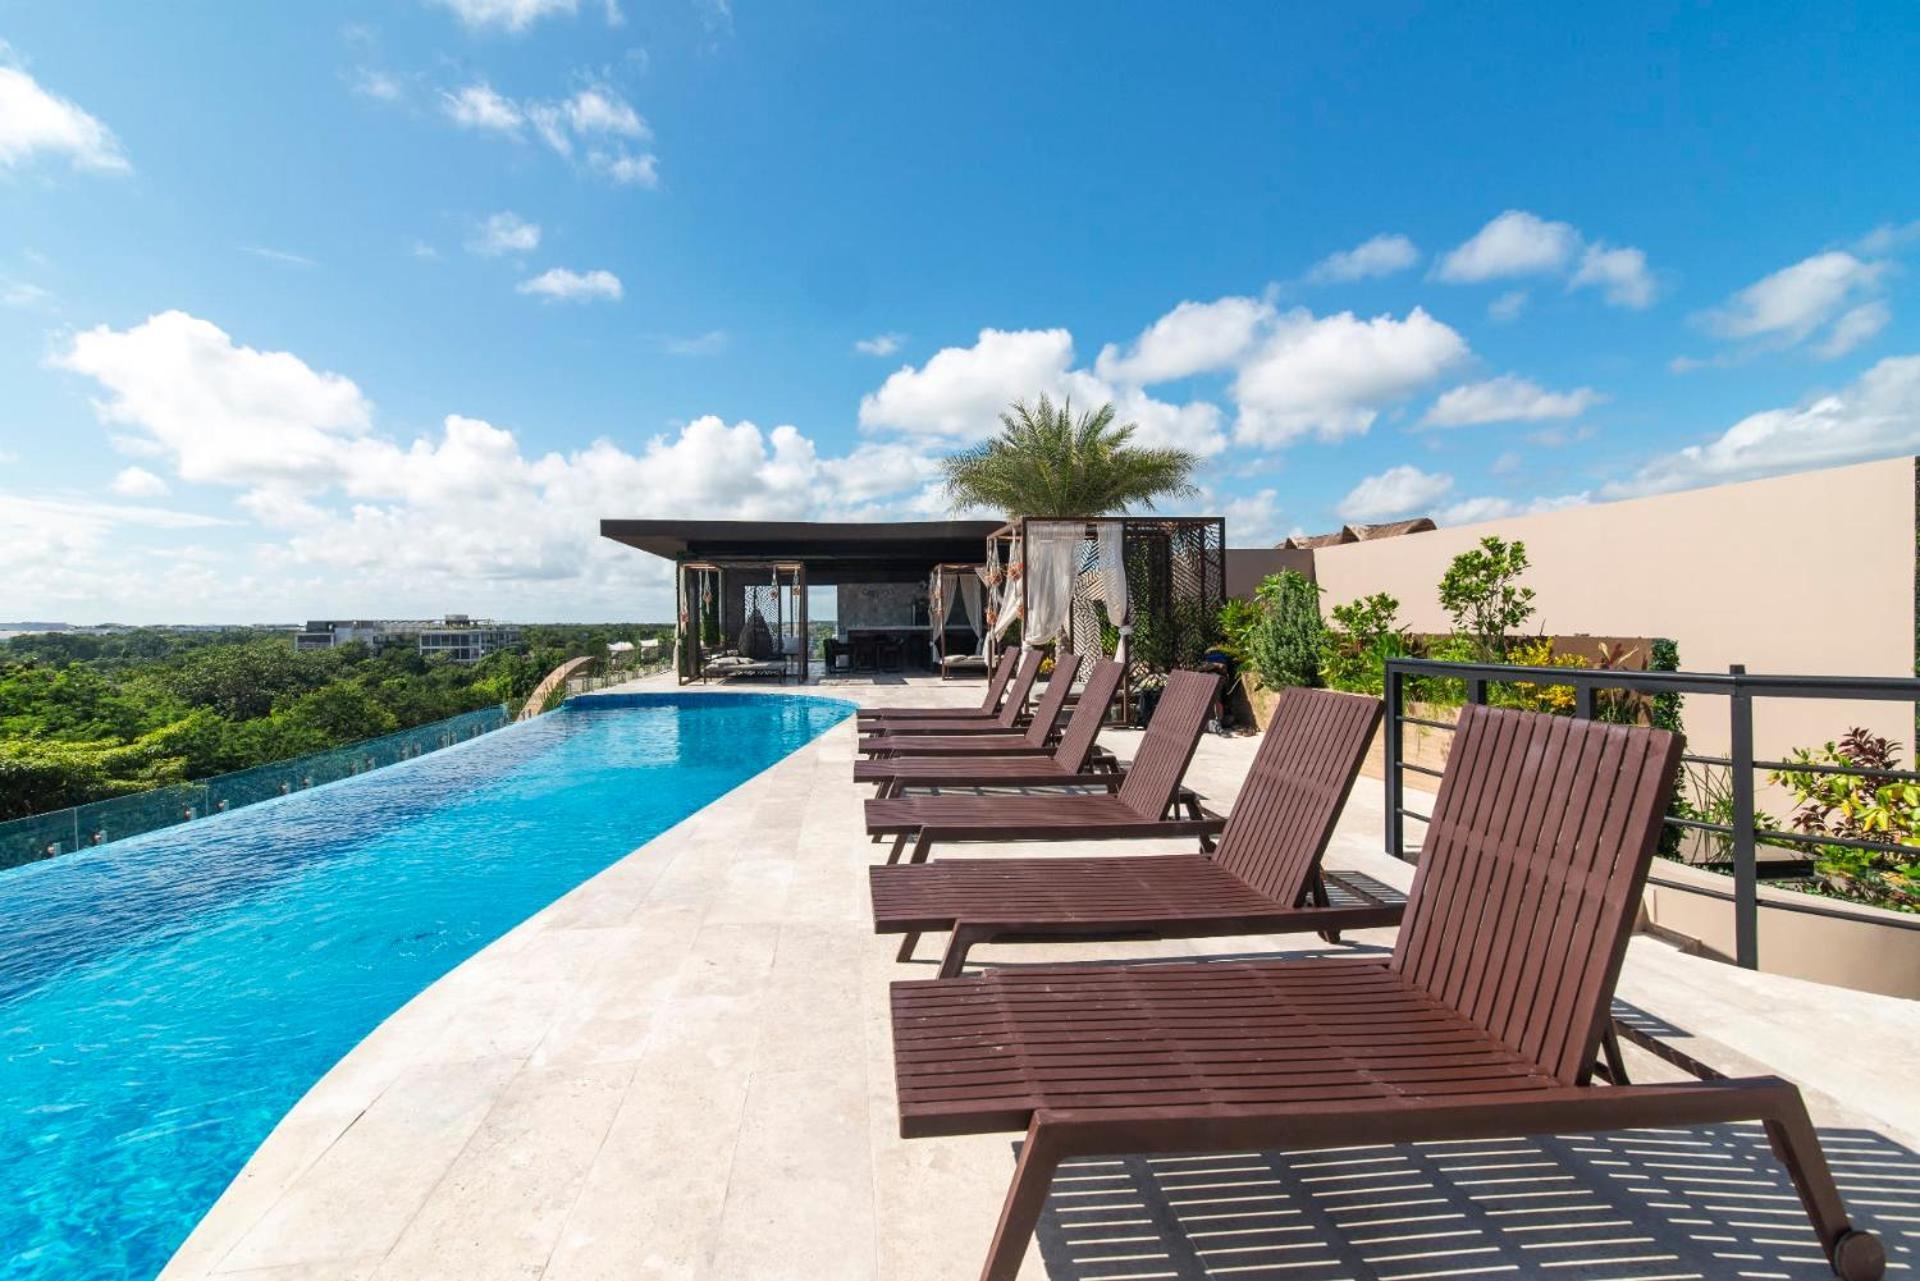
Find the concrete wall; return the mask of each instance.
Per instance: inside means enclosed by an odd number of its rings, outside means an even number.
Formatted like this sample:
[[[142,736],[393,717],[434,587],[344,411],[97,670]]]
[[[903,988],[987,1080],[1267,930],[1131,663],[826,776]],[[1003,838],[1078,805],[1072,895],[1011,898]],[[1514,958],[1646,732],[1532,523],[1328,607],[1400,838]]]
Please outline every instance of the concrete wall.
[[[1314,557],[1311,551],[1273,547],[1269,548],[1228,548],[1225,554],[1225,590],[1228,597],[1250,597],[1262,580],[1285,569],[1292,569],[1312,579],[1314,572]]]
[[[1315,575],[1329,606],[1382,590],[1401,600],[1401,621],[1415,631],[1446,631],[1451,623],[1437,601],[1437,585],[1451,559],[1489,534],[1525,542],[1533,567],[1522,580],[1537,591],[1531,630],[1673,638],[1685,669],[1717,672],[1738,661],[1755,673],[1912,676],[1915,657],[1915,462],[1904,458],[1516,518],[1315,550]],[[1756,708],[1756,748],[1765,755],[1838,737],[1849,724],[1864,724],[1903,743],[1911,762],[1915,719],[1911,706],[1863,703],[1791,703]],[[1688,736],[1699,751],[1725,747],[1725,700],[1692,696],[1687,707]]]

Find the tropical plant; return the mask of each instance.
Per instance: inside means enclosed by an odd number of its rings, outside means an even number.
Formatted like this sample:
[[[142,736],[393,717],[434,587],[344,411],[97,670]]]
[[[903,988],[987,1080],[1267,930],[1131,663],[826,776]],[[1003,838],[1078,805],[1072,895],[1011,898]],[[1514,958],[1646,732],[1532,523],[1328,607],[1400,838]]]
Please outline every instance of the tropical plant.
[[[1836,743],[1830,741],[1818,750],[1795,749],[1787,759],[1796,767],[1773,772],[1769,780],[1790,790],[1798,803],[1789,820],[1794,830],[1811,835],[1875,843],[1883,848],[1870,850],[1841,845],[1816,846],[1815,878],[1822,889],[1840,896],[1906,911],[1920,911],[1920,822],[1920,785],[1899,777],[1899,743],[1854,726]],[[1830,773],[1819,767],[1837,767],[1864,772],[1848,774]]]
[[[1508,543],[1490,534],[1482,539],[1479,548],[1456,555],[1439,583],[1439,602],[1452,618],[1455,631],[1473,641],[1476,657],[1483,662],[1500,662],[1506,655],[1506,636],[1522,627],[1533,614],[1534,589],[1518,585],[1519,578],[1529,567],[1525,546],[1520,540]]]
[[[1330,688],[1379,696],[1384,692],[1384,662],[1406,656],[1412,651],[1406,630],[1397,623],[1398,600],[1388,593],[1377,593],[1331,608],[1334,626],[1326,631],[1321,667],[1326,683]]]
[[[1576,691],[1571,685],[1552,685],[1516,680],[1511,687],[1511,694],[1502,701],[1525,710],[1558,715],[1571,715],[1576,707]],[[1545,635],[1512,643],[1505,656],[1510,663],[1520,666],[1583,668],[1589,664],[1578,654],[1556,653],[1554,639]]]
[[[942,461],[947,496],[955,507],[982,507],[1004,512],[1010,518],[1091,516],[1124,511],[1137,504],[1152,509],[1157,498],[1188,496],[1196,491],[1189,478],[1199,459],[1191,452],[1174,448],[1150,448],[1131,445],[1137,424],[1116,424],[1113,404],[1075,416],[1069,398],[1057,406],[1043,394],[1034,403],[1016,402],[999,416],[1002,427],[997,437]]]
[[[1319,607],[1320,588],[1296,571],[1286,570],[1262,580],[1252,599],[1258,617],[1243,632],[1247,663],[1262,686],[1273,691],[1287,686],[1320,686],[1320,659],[1325,629]]]

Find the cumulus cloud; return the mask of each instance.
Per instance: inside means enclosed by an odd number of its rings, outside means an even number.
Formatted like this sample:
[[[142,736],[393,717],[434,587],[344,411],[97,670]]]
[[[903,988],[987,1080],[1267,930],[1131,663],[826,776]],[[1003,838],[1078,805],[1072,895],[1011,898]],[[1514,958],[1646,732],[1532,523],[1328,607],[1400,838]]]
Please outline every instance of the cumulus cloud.
[[[623,296],[623,284],[616,275],[604,269],[595,269],[583,273],[556,267],[517,285],[518,293],[539,297],[545,301],[589,302],[594,301],[619,301]]]
[[[1420,257],[1418,249],[1408,237],[1398,234],[1381,234],[1373,237],[1350,250],[1336,252],[1321,260],[1309,273],[1308,279],[1317,283],[1350,281],[1390,275],[1411,267],[1417,263]]]
[[[1767,410],[1745,417],[1713,440],[1656,457],[1628,481],[1606,487],[1610,498],[1665,492],[1920,451],[1920,354],[1883,359],[1846,387],[1794,407]]]
[[[861,354],[878,357],[890,356],[898,352],[905,338],[902,334],[889,332],[879,334],[869,338],[856,340],[853,345],[855,351]]]
[[[1587,505],[1592,497],[1583,491],[1578,493],[1538,498],[1524,502],[1497,496],[1472,497],[1455,502],[1440,510],[1435,516],[1436,523],[1445,526],[1470,524],[1522,515],[1536,514]]]
[[[1101,350],[1094,366],[1100,378],[1144,386],[1232,366],[1251,346],[1261,328],[1274,320],[1275,312],[1270,303],[1249,297],[1226,297],[1210,303],[1183,301],[1143,332],[1126,352],[1111,343]]]
[[[1509,323],[1516,319],[1524,312],[1529,300],[1529,293],[1525,290],[1512,290],[1501,294],[1488,305],[1488,317],[1498,323]]]
[[[1527,379],[1511,374],[1454,388],[1439,396],[1422,420],[1425,425],[1449,427],[1502,422],[1565,419],[1576,417],[1606,398],[1592,388],[1582,387],[1566,392],[1552,392]]]
[[[1243,443],[1278,447],[1310,433],[1328,440],[1365,432],[1381,411],[1429,385],[1469,356],[1468,342],[1458,333],[1416,306],[1403,320],[1386,314],[1362,321],[1349,311],[1317,318],[1302,308],[1279,318],[1271,332],[1240,368],[1232,389],[1240,408],[1234,435]]]
[[[1474,283],[1503,278],[1552,273],[1562,270],[1580,248],[1581,234],[1569,223],[1545,220],[1525,210],[1508,210],[1494,217],[1474,236],[1445,255],[1434,272],[1439,279],[1454,283]]]
[[[1442,473],[1428,473],[1410,464],[1402,464],[1361,480],[1337,505],[1336,512],[1342,520],[1364,522],[1388,520],[1407,516],[1427,508],[1452,491],[1454,484],[1452,476]]]
[[[610,150],[597,148],[589,151],[587,159],[588,168],[618,186],[633,186],[655,190],[660,184],[657,157],[650,153],[634,153],[618,149]]]
[[[544,17],[560,14],[572,15],[577,12],[578,0],[434,0],[441,6],[452,11],[464,25],[471,29],[497,29],[517,34],[523,32]]]
[[[152,498],[167,495],[170,486],[160,476],[139,466],[130,466],[117,473],[110,483],[109,488],[113,493],[129,498]]]
[[[490,215],[476,230],[467,243],[470,252],[483,256],[497,256],[509,253],[527,253],[539,248],[542,231],[538,224],[526,221],[511,211],[502,211]]]
[[[724,330],[715,329],[692,337],[670,337],[662,340],[661,349],[671,355],[693,357],[717,355],[727,349],[731,336]]]
[[[1525,210],[1507,210],[1491,220],[1476,235],[1443,256],[1433,275],[1444,282],[1466,284],[1526,276],[1565,276],[1567,289],[1597,288],[1610,305],[1639,309],[1653,303],[1658,285],[1642,249],[1612,246],[1603,241],[1588,242],[1579,230],[1567,222],[1545,220]],[[1510,293],[1495,303],[1495,319],[1511,319],[1525,302]],[[1502,304],[1511,314],[1501,315]]]
[[[1796,346],[1825,329],[1827,333],[1815,353],[1837,357],[1883,328],[1889,315],[1884,304],[1874,298],[1890,271],[1888,262],[1864,260],[1842,249],[1818,253],[1775,272],[1737,292],[1723,304],[1696,318],[1709,333],[1726,340],[1751,343],[1756,351]]]
[[[63,156],[76,169],[123,173],[131,168],[113,132],[103,122],[73,102],[44,89],[30,73],[11,62],[6,44],[0,41],[0,167],[15,168],[40,155]]]
[[[525,114],[516,103],[496,91],[483,80],[451,92],[442,91],[442,109],[453,122],[463,127],[488,132],[517,135],[526,120]]]
[[[1016,400],[1030,400],[1042,394],[1087,409],[1111,401],[1119,421],[1138,425],[1137,442],[1155,446],[1175,445],[1206,455],[1225,446],[1217,406],[1199,401],[1176,405],[1155,399],[1137,385],[1119,385],[1074,365],[1072,335],[1065,329],[1010,331],[985,329],[970,348],[945,347],[919,367],[905,366],[889,376],[880,388],[862,398],[858,417],[862,428],[870,432],[891,431],[958,445],[982,440],[999,430],[998,414]]]

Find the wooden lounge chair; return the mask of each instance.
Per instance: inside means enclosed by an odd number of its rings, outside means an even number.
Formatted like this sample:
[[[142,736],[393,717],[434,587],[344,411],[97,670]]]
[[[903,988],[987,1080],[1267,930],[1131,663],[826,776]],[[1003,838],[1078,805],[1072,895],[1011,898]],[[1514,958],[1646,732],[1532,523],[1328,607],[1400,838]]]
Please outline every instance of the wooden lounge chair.
[[[1389,961],[1308,959],[1128,966],[1049,967],[891,985],[902,1136],[1028,1131],[982,1275],[992,1281],[1014,1278],[1059,1163],[1074,1157],[1316,1148],[1511,1137],[1762,1120],[1836,1273],[1850,1281],[1880,1277],[1885,1255],[1874,1237],[1852,1230],[1797,1087],[1775,1078],[1640,1085],[1592,1085],[1597,1048],[1678,765],[1680,739],[1662,731],[1470,706],[1463,711],[1395,950]]]
[[[1398,924],[1402,909],[1319,867],[1381,714],[1380,700],[1322,690],[1284,690],[1214,854],[1107,858],[947,859],[921,865],[869,868],[876,933],[905,933],[899,959],[909,959],[918,932],[951,930],[940,977],[960,974],[971,946],[998,938],[1070,940],[1146,932],[1165,938],[1313,931],[1337,942],[1338,931]],[[1328,878],[1342,889],[1342,906],[1329,905]]]
[[[1019,660],[1021,651],[1009,648],[1000,655],[979,707],[975,708],[936,707],[928,708],[872,708],[859,710],[856,715],[857,723],[864,727],[871,723],[887,720],[996,718],[999,713],[999,704]]]
[[[1057,741],[1051,741],[1051,728],[1067,695],[1060,679],[1064,664],[1078,662],[1077,656],[1064,654],[1026,732],[1021,736],[904,737],[898,740],[899,753],[854,763],[854,782],[878,784],[880,796],[894,795],[906,787],[1023,787],[1071,784],[1109,783],[1117,788],[1121,780],[1111,753],[1095,753],[1095,740],[1122,677],[1122,665],[1110,659],[1095,663],[1079,701]],[[935,743],[934,751],[922,754],[917,745]]]
[[[1047,655],[1038,649],[1027,651],[1021,659],[998,712],[990,717],[914,717],[902,719],[889,719],[866,723],[860,728],[882,737],[912,735],[1006,733],[1023,726],[1027,702]]]
[[[1207,851],[1226,820],[1201,808],[1196,797],[1179,787],[1210,712],[1219,677],[1208,673],[1181,671],[1172,674],[1118,793],[1049,795],[943,795],[878,798],[865,802],[868,835],[896,837],[887,862],[895,862],[912,840],[911,863],[924,862],[935,844],[956,841],[1140,839],[1194,836]],[[1170,817],[1177,803],[1185,809],[1185,817]]]

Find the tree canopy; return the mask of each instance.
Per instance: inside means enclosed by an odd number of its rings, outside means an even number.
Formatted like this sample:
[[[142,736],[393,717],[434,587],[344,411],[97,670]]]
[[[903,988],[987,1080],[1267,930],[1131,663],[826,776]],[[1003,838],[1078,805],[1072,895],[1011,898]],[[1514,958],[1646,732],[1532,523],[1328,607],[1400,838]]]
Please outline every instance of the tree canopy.
[[[1154,448],[1131,445],[1138,424],[1116,424],[1113,404],[1075,416],[1069,398],[1057,406],[1044,394],[1033,403],[1017,402],[999,416],[1002,426],[999,436],[946,459],[942,464],[947,495],[956,507],[980,506],[1002,511],[1008,518],[1092,516],[1123,512],[1136,505],[1152,509],[1157,499],[1186,496],[1196,492],[1190,477],[1199,460],[1192,452],[1174,448]]]

